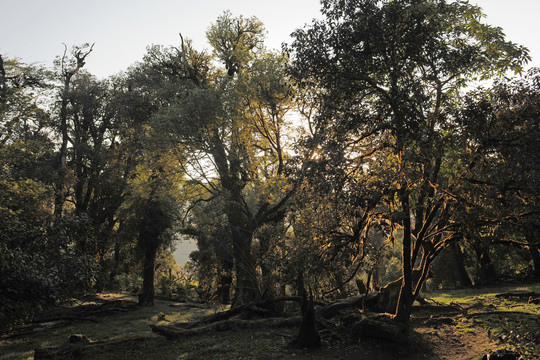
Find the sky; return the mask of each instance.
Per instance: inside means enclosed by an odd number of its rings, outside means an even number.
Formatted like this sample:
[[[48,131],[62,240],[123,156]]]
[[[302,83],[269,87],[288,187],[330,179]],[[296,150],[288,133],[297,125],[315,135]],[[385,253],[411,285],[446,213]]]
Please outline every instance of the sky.
[[[0,54],[5,57],[18,58],[24,62],[42,65],[51,68],[55,57],[63,54],[65,44],[69,47],[86,43],[95,43],[94,50],[87,59],[86,69],[101,79],[125,70],[134,63],[142,59],[147,47],[152,44],[179,46],[180,42],[179,32],[192,39],[196,50],[209,49],[204,32],[226,10],[230,10],[234,16],[242,15],[246,17],[255,16],[264,23],[267,31],[266,46],[271,49],[280,49],[283,42],[291,43],[290,33],[311,22],[313,18],[320,18],[320,0],[188,0],[0,0]],[[533,59],[527,67],[540,65],[540,26],[537,18],[540,11],[540,0],[469,0],[482,7],[488,16],[486,22],[503,28],[508,39],[529,48]],[[181,243],[175,254],[178,263],[183,264],[194,246]]]
[[[209,48],[204,34],[211,23],[228,8],[233,15],[256,16],[264,23],[267,31],[266,47],[278,50],[283,42],[291,42],[290,33],[321,16],[319,0],[232,0],[228,1],[212,0],[58,0],[0,0],[0,53],[5,57],[16,57],[27,63],[33,63],[51,67],[55,57],[63,53],[65,44],[69,46],[95,42],[94,50],[87,60],[86,69],[101,78],[126,70],[131,64],[142,59],[147,46],[154,44],[179,46],[179,32],[193,40],[195,48],[200,50]],[[469,0],[482,7],[488,16],[485,22],[502,27],[510,40],[529,47],[533,59],[529,66],[540,66],[540,27],[537,17],[540,12],[540,0]]]

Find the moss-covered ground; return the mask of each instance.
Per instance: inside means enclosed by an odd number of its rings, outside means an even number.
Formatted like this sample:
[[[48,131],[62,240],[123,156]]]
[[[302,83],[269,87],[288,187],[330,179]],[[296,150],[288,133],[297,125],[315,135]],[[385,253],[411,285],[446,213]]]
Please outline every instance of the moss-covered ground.
[[[409,345],[400,345],[386,341],[367,338],[356,340],[337,330],[326,330],[321,333],[323,347],[315,352],[287,346],[298,329],[256,329],[209,333],[201,336],[170,340],[152,333],[149,324],[162,325],[190,321],[225,310],[224,306],[199,304],[185,304],[160,301],[153,307],[144,308],[132,306],[118,312],[105,314],[80,321],[71,319],[47,322],[19,328],[8,334],[3,334],[0,343],[0,360],[33,359],[35,348],[57,348],[65,345],[70,334],[82,334],[95,343],[76,355],[81,359],[161,359],[168,360],[247,359],[431,359],[461,360],[480,358],[488,351],[503,348],[513,348],[526,355],[526,359],[540,359],[540,305],[528,303],[528,299],[517,297],[499,297],[495,295],[507,292],[540,292],[540,285],[526,284],[476,290],[439,291],[425,295],[431,305],[416,307],[411,320],[412,330]],[[123,301],[128,305],[136,299],[126,294],[99,294],[99,303],[108,300]],[[91,299],[73,300],[67,307],[72,310],[93,304]]]

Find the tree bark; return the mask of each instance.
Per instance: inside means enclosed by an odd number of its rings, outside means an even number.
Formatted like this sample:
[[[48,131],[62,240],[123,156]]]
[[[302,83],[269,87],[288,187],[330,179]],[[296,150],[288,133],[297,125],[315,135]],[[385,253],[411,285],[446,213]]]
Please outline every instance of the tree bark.
[[[478,266],[478,271],[476,285],[478,287],[495,282],[498,278],[494,267],[489,254],[489,247],[485,246],[478,246],[475,250],[477,256]]]
[[[535,225],[528,225],[525,231],[526,240],[529,245],[528,249],[533,263],[533,276],[536,278],[540,278],[540,244],[539,231],[539,227]]]
[[[402,263],[402,272],[403,280],[402,285],[394,318],[399,321],[405,322],[409,320],[411,314],[413,301],[412,285],[411,242],[411,222],[410,217],[409,194],[405,184],[401,184],[399,191],[398,189],[403,217],[402,223],[403,227]],[[400,153],[400,164],[402,161]]]
[[[233,231],[233,248],[235,256],[236,288],[233,304],[231,305],[236,306],[249,303],[259,299],[261,294],[254,260],[251,251],[251,233],[238,229]]]
[[[236,290],[232,306],[246,304],[258,300],[261,294],[255,263],[251,250],[252,239],[254,231],[254,227],[250,223],[243,211],[241,194],[239,189],[234,189],[231,193],[230,203],[228,207],[228,218],[231,230],[236,277]]]
[[[154,285],[155,261],[157,252],[157,248],[153,247],[145,250],[144,254],[143,283],[143,287],[142,292],[139,296],[139,300],[138,304],[142,306],[150,306],[154,305],[154,296],[155,292]]]
[[[450,244],[450,249],[452,253],[455,263],[460,283],[460,287],[472,287],[472,282],[470,277],[465,267],[464,260],[464,255],[459,246],[455,241]]]
[[[302,315],[302,322],[300,328],[299,333],[295,340],[293,341],[293,345],[297,346],[301,348],[317,348],[321,347],[321,340],[317,328],[316,318],[315,315],[313,297],[311,293],[309,301],[304,293],[302,301],[302,308],[305,309]]]
[[[230,302],[230,293],[232,285],[232,279],[233,279],[231,274],[229,270],[226,272],[221,274],[220,277],[220,283],[218,291],[218,297],[220,300],[222,304],[229,304]]]

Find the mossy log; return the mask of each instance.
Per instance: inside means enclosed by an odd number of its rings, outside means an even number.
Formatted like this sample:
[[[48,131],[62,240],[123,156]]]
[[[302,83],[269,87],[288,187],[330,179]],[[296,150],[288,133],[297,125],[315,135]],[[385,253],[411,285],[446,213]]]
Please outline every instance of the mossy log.
[[[381,315],[374,317],[370,317],[362,319],[352,326],[351,331],[351,335],[356,338],[368,337],[382,339],[392,342],[403,344],[408,342],[409,329],[408,324],[396,321],[385,315]]]

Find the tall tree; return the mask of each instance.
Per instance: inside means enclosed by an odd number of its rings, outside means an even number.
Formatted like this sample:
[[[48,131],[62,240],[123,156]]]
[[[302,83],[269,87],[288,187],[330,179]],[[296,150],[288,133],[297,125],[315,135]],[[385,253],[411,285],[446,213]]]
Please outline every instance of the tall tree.
[[[156,126],[168,133],[168,137],[182,144],[191,156],[188,160],[193,180],[206,190],[203,196],[193,201],[209,201],[218,196],[224,201],[224,209],[231,234],[236,280],[235,305],[255,300],[261,295],[260,283],[256,269],[256,260],[251,248],[256,230],[264,224],[284,217],[283,208],[292,193],[283,175],[285,164],[285,148],[283,141],[286,114],[292,100],[285,71],[285,57],[262,53],[263,26],[256,18],[233,17],[227,11],[209,28],[207,36],[214,49],[214,56],[225,64],[226,74],[216,69],[209,71],[209,58],[193,50],[188,42],[181,50],[155,53],[150,60],[154,61],[156,69],[172,74],[176,81],[183,81],[182,90],[155,120]],[[201,66],[199,59],[206,59],[206,66]],[[198,74],[199,78],[193,79],[192,74]]]
[[[2,131],[0,138],[0,166],[2,170],[0,177],[0,251],[2,260],[0,264],[0,329],[31,316],[41,305],[50,304],[81,291],[90,289],[96,269],[92,256],[79,243],[93,243],[94,236],[86,219],[53,219],[54,194],[53,189],[55,170],[52,165],[55,152],[55,144],[50,134],[51,121],[44,105],[50,79],[47,72],[15,60],[1,58],[0,63],[0,127]]]
[[[59,152],[58,179],[56,184],[55,197],[55,215],[61,218],[64,203],[67,195],[66,183],[67,167],[67,155],[69,138],[68,127],[69,129],[68,118],[68,98],[71,86],[72,79],[81,69],[85,65],[86,57],[90,54],[93,49],[93,45],[85,44],[81,46],[76,46],[71,49],[71,58],[68,54],[67,46],[65,46],[64,54],[59,58],[55,60],[58,67],[58,75],[61,82],[59,111],[58,118],[59,123],[58,128],[60,134],[61,142]]]
[[[181,203],[182,192],[178,190],[182,181],[182,173],[179,169],[178,162],[182,162],[177,149],[171,148],[165,149],[159,146],[159,141],[152,137],[145,137],[144,154],[132,175],[126,193],[126,200],[122,205],[122,211],[124,215],[124,221],[128,224],[137,240],[137,244],[143,263],[143,287],[139,299],[139,304],[145,306],[154,305],[154,282],[157,252],[161,248],[166,248],[170,243],[173,237],[174,224],[178,217]]]
[[[309,28],[294,32],[295,39],[290,50],[294,58],[293,73],[302,85],[320,87],[323,105],[317,124],[349,158],[357,158],[357,166],[369,169],[374,158],[384,161],[381,169],[392,183],[386,192],[386,221],[392,227],[400,227],[403,233],[402,260],[403,281],[395,317],[400,320],[408,320],[413,302],[426,278],[430,264],[442,249],[462,236],[459,228],[451,219],[454,200],[451,188],[456,175],[445,171],[450,167],[455,125],[450,114],[460,90],[472,79],[484,79],[511,69],[519,72],[523,63],[529,59],[526,49],[505,40],[502,29],[481,23],[482,13],[480,8],[464,2],[413,0],[385,1],[357,0],[343,1],[323,0],[322,5],[323,20],[314,21]],[[411,272],[418,259],[424,273],[417,285],[413,284]]]

